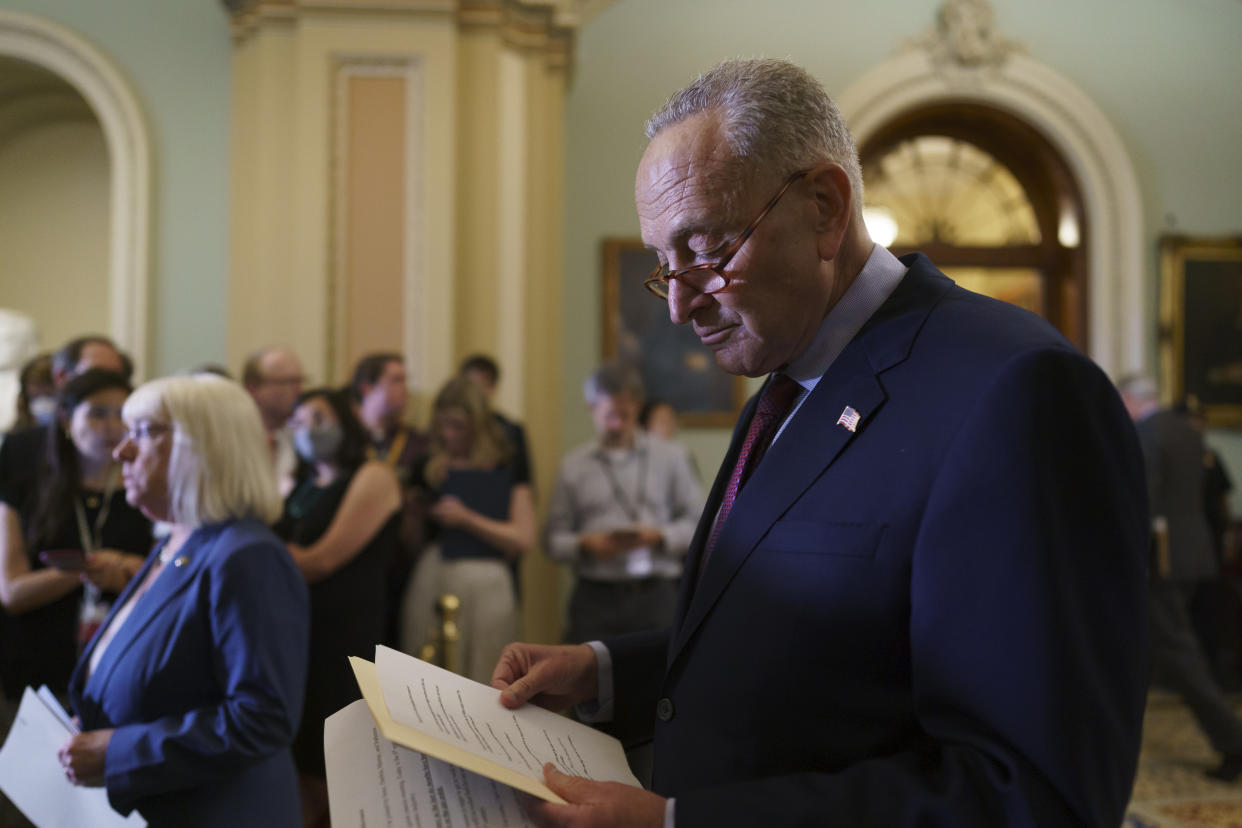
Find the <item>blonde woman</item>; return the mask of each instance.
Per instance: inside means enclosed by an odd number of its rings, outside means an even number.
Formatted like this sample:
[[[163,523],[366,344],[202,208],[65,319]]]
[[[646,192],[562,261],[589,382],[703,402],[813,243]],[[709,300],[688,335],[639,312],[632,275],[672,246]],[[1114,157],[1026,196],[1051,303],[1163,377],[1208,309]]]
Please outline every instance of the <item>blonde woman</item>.
[[[74,784],[105,787],[112,806],[123,815],[137,809],[151,826],[300,826],[297,777],[289,748],[301,714],[307,661],[308,600],[305,582],[283,543],[267,527],[282,511],[265,435],[255,404],[239,385],[213,375],[160,379],[139,387],[122,407],[126,435],[116,450],[128,500],[151,519],[169,523],[172,531],[136,574],[81,657],[70,683],[70,696],[83,729],[60,749],[61,766]]]
[[[416,654],[434,631],[436,620],[434,605],[440,594],[452,593],[461,600],[458,647],[461,673],[475,680],[487,683],[503,646],[517,636],[517,608],[513,564],[532,547],[536,529],[531,485],[513,481],[513,449],[490,410],[483,392],[467,379],[456,378],[443,385],[433,404],[432,447],[426,462],[414,470],[413,483],[428,501],[427,542],[407,591],[404,608],[404,649]]]

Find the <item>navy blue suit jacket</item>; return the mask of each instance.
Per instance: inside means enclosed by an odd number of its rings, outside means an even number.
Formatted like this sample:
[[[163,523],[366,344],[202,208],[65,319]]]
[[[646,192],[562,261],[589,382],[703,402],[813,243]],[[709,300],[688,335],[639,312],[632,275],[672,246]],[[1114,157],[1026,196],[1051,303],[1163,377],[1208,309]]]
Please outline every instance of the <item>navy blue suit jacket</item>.
[[[703,825],[994,826],[1120,825],[1136,765],[1147,675],[1146,577],[1147,521],[1143,464],[1132,426],[1108,378],[1039,317],[955,287],[922,256],[915,256],[896,291],[827,371],[739,495],[699,584],[696,564],[755,403],[744,411],[693,544],[678,616],[670,631],[612,639],[618,727],[632,738],[655,736],[653,789],[676,799],[677,828]],[[855,433],[836,422],[847,405],[862,414]]]
[[[84,731],[116,727],[106,752],[106,791],[113,808],[124,814],[136,808],[151,825],[301,826],[296,772],[289,749],[301,715],[308,653],[309,607],[307,588],[285,547],[262,523],[247,520],[198,528],[138,602],[105,651],[95,672],[85,678],[95,640],[86,648],[71,679],[70,694]],[[116,604],[117,609],[141,582],[158,556],[153,553]]]

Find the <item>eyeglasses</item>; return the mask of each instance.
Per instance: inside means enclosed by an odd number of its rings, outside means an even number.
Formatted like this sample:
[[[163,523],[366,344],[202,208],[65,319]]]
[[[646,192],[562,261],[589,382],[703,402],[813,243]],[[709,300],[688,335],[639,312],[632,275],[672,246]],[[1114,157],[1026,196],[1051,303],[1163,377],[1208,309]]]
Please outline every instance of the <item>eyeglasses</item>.
[[[723,271],[762,221],[776,205],[794,182],[812,171],[808,169],[793,173],[784,183],[776,194],[748,226],[726,247],[721,256],[716,262],[691,266],[677,271],[670,271],[668,263],[656,267],[645,281],[644,286],[657,297],[667,300],[671,289],[670,280],[679,279],[700,293],[711,295],[723,291],[731,281]]]
[[[124,434],[124,440],[132,442],[149,441],[162,434],[167,433],[173,430],[172,425],[148,421],[140,421],[127,428]]]

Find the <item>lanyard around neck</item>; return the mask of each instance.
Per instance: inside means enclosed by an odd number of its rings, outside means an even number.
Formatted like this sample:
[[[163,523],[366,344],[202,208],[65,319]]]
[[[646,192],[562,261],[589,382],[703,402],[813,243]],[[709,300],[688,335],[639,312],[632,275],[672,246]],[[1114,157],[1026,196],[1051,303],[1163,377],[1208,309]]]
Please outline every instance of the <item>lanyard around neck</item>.
[[[597,456],[613,489],[614,497],[619,506],[634,523],[639,523],[642,510],[647,503],[646,494],[646,480],[647,454],[644,449],[636,447],[635,451],[638,455],[638,465],[636,479],[636,497],[632,499],[626,495],[613,468],[611,458],[603,448]]]
[[[74,504],[80,541],[84,553],[91,554],[102,545],[102,531],[107,521],[110,512],[111,500],[116,488],[116,474],[117,470],[114,465],[110,470],[106,482],[99,509],[92,528],[88,523],[81,496],[75,497]]]

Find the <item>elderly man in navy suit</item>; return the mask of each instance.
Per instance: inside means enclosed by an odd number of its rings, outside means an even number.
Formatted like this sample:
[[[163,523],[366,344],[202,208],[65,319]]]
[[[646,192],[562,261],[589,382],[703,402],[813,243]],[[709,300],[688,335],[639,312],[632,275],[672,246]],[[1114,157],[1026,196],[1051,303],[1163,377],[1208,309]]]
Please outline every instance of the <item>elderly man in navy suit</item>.
[[[1076,826],[1117,826],[1123,817],[1136,765],[1147,675],[1146,590],[1147,514],[1142,460],[1133,429],[1109,379],[1041,318],[957,287],[920,254],[899,260],[869,239],[861,217],[861,175],[851,137],[834,105],[813,77],[786,62],[760,60],[723,63],[671,98],[647,125],[650,142],[637,172],[636,201],[644,240],[662,261],[647,287],[667,300],[673,323],[690,324],[727,372],[769,379],[743,412],[690,551],[672,629],[570,647],[510,644],[492,677],[504,704],[580,705],[580,711],[608,721],[631,743],[654,740],[652,792],[544,771],[548,784],[569,804],[532,803],[532,814],[544,825]]]

